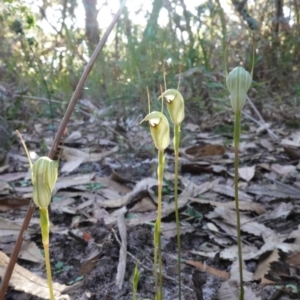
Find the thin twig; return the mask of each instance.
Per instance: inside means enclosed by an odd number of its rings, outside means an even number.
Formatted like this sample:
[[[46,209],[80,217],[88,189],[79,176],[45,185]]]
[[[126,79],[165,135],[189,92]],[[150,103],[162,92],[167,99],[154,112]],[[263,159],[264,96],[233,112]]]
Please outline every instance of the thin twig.
[[[78,83],[75,91],[71,99],[65,114],[64,118],[63,118],[57,133],[51,149],[48,156],[52,159],[54,158],[56,150],[63,135],[68,122],[70,118],[76,104],[79,98],[87,78],[93,67],[107,40],[111,32],[118,20],[127,0],[123,0],[118,11],[101,39],[98,44],[80,79]],[[23,239],[24,234],[27,229],[34,211],[35,210],[35,206],[32,200],[31,200],[25,217],[21,228],[14,248],[4,276],[2,282],[0,292],[0,299],[4,299],[5,295],[12,273],[20,251],[22,245]]]

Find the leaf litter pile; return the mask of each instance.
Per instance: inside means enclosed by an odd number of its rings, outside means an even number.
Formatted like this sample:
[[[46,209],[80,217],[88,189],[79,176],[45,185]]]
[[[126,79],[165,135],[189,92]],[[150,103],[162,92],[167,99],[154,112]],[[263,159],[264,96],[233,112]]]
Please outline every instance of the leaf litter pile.
[[[60,153],[61,159],[58,180],[54,190],[51,207],[50,254],[56,299],[133,299],[132,280],[134,269],[137,263],[140,274],[137,295],[139,299],[153,299],[155,291],[153,273],[153,234],[157,205],[157,180],[156,176],[157,160],[148,128],[139,125],[143,115],[135,113],[134,117],[112,119],[99,110],[99,119],[72,120],[68,127],[68,132]],[[242,232],[245,291],[245,299],[300,299],[299,283],[300,269],[300,163],[300,131],[289,127],[279,122],[253,122],[253,118],[244,117],[240,148],[239,192]],[[180,153],[179,201],[182,242],[182,291],[184,299],[205,299],[236,300],[239,293],[237,285],[239,281],[236,218],[234,200],[234,155],[232,145],[233,122],[229,111],[212,118],[204,118],[200,121],[187,120],[182,128],[182,146]],[[8,155],[6,164],[0,168],[0,276],[3,276],[26,211],[32,192],[28,162],[23,149],[17,140]],[[11,279],[7,299],[47,299],[48,295],[38,215],[36,211],[25,236],[18,261]],[[176,229],[173,196],[174,166],[173,151],[170,147],[167,151],[163,189],[162,228],[163,278],[164,299],[176,299],[178,291]],[[53,133],[49,130],[48,119],[23,131],[22,135],[34,159],[50,148]]]

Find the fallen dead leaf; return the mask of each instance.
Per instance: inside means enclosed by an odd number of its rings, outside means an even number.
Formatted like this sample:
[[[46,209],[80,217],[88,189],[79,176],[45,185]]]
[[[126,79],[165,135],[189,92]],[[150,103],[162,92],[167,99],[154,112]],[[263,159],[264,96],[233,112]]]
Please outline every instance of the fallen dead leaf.
[[[13,288],[18,291],[24,292],[29,294],[35,296],[45,299],[49,299],[49,292],[48,285],[46,280],[27,270],[20,265],[16,264],[14,268],[12,276],[9,282],[9,286]],[[62,297],[62,293],[67,287],[67,286],[54,282],[53,284],[54,294],[57,299],[70,299],[68,295],[63,295]],[[0,252],[0,277],[3,278],[10,258],[1,251]]]
[[[84,162],[95,162],[99,161],[105,157],[117,151],[118,150],[118,146],[116,146],[110,150],[109,151],[105,151],[101,153],[91,153],[67,147],[63,147],[62,157],[67,161],[63,166],[60,171],[64,173],[69,173],[73,171],[78,167]]]
[[[239,289],[238,285],[236,281],[230,281],[232,280],[228,281],[222,282],[220,287],[218,291],[218,299],[221,300],[238,300],[239,298]],[[261,297],[256,296],[253,290],[249,287],[244,287],[244,299],[247,300],[261,300]]]
[[[239,207],[240,211],[245,211],[254,212],[258,214],[259,215],[263,214],[267,211],[266,210],[261,204],[255,202],[243,201],[239,201]],[[196,198],[191,198],[190,196],[189,200],[193,202],[196,202],[202,204],[208,204],[213,206],[217,206],[224,207],[234,210],[235,210],[235,201],[224,202],[220,202],[202,199]]]
[[[288,165],[284,166],[279,164],[272,164],[271,167],[272,170],[281,175],[286,175],[292,173],[296,171],[296,166],[292,165]]]
[[[41,249],[39,249],[35,243],[31,241],[23,241],[23,243],[18,257],[24,260],[33,262],[38,263],[42,263],[45,261],[44,257],[41,253]]]
[[[288,156],[290,160],[299,160],[300,158],[300,149],[295,147],[283,147],[284,149],[285,154]]]
[[[177,235],[176,226],[176,222],[171,222],[165,223],[167,222],[163,222],[161,223],[162,229],[162,234],[165,238],[169,239],[176,236]],[[192,232],[196,230],[195,226],[194,226],[187,222],[180,222],[180,234],[183,235],[183,234]]]
[[[239,282],[239,278],[240,274],[239,269],[239,262],[237,258],[233,263],[230,270],[230,280],[235,280],[233,281]],[[251,282],[253,279],[253,273],[249,272],[247,269],[245,262],[243,260],[243,278],[244,282]]]
[[[198,160],[199,158],[213,156],[222,156],[225,152],[226,151],[224,146],[220,145],[210,144],[205,144],[203,145],[198,145],[194,146],[184,149],[181,150],[181,152],[184,156],[190,160]]]
[[[255,173],[255,166],[250,166],[252,167],[242,167],[238,169],[239,176],[244,180],[248,182],[254,177]]]
[[[30,202],[30,200],[22,198],[5,197],[0,199],[0,211],[4,212],[12,209],[18,209],[24,206],[28,206]]]
[[[228,196],[232,198],[234,198],[234,190],[233,186],[226,185],[222,184],[217,185],[213,186],[212,190],[217,193]],[[253,199],[253,197],[242,191],[239,191],[239,200],[252,201]]]
[[[270,264],[275,261],[278,261],[280,257],[279,254],[278,249],[276,249],[272,251],[272,252],[267,258],[263,260],[259,263],[255,272],[253,276],[253,280],[261,280],[261,284],[264,284],[273,283],[264,277],[270,270]]]
[[[53,194],[54,196],[58,190],[67,188],[73,186],[77,186],[86,184],[91,183],[95,175],[95,173],[89,173],[87,174],[80,174],[64,177],[59,177],[54,187]]]

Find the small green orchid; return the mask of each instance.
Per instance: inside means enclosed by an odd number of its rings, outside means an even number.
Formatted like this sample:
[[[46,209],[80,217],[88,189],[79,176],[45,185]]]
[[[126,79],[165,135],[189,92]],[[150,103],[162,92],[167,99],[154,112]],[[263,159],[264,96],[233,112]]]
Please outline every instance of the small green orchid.
[[[242,110],[245,104],[246,100],[246,95],[251,85],[252,81],[252,77],[249,72],[244,69],[243,67],[239,66],[235,68],[227,75],[226,80],[226,84],[228,89],[230,93],[230,101],[234,111],[236,112]]]
[[[52,192],[58,176],[58,162],[54,161],[47,157],[41,157],[32,165],[31,176],[33,187],[33,200],[36,206],[40,208],[45,208],[49,206],[51,199]]]
[[[150,129],[151,134],[155,145],[156,147],[159,151],[163,151],[169,146],[170,142],[170,131],[169,124],[167,119],[163,113],[156,111],[154,111],[150,113],[140,122],[149,121]]]
[[[160,97],[161,98],[165,97],[167,101],[167,107],[170,117],[172,121],[175,125],[180,125],[182,122],[185,116],[184,105],[184,100],[180,92],[174,89],[169,89],[163,93]]]
[[[31,179],[33,186],[33,200],[35,205],[39,207],[40,215],[40,224],[44,249],[46,269],[49,292],[49,299],[54,300],[54,292],[52,280],[49,246],[49,240],[50,224],[48,212],[48,207],[51,201],[52,192],[58,176],[58,162],[54,161],[47,157],[40,157],[33,165],[24,141],[23,140],[21,134],[17,131],[26,153],[30,167],[31,173]]]

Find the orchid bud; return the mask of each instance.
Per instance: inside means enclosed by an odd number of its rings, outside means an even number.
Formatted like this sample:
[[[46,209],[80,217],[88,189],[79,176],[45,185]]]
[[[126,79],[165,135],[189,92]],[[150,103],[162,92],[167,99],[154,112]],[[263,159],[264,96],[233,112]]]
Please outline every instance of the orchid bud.
[[[227,75],[226,80],[226,84],[228,89],[230,93],[230,100],[234,111],[237,112],[242,110],[245,104],[246,100],[246,94],[250,87],[252,82],[252,77],[249,72],[244,69],[244,68],[239,66],[235,68]]]
[[[140,122],[149,121],[151,134],[155,145],[156,147],[159,151],[163,151],[169,146],[170,142],[170,130],[168,121],[166,117],[163,113],[156,111],[154,111],[150,113]]]
[[[165,97],[167,101],[167,107],[170,117],[172,121],[175,125],[180,125],[183,120],[185,116],[184,107],[184,100],[180,92],[174,89],[168,89],[168,90],[164,92],[161,96],[161,97]]]
[[[33,200],[35,204],[40,208],[46,208],[50,204],[52,192],[58,176],[58,162],[54,161],[47,157],[41,157],[33,164],[32,169],[31,177],[33,186]]]

